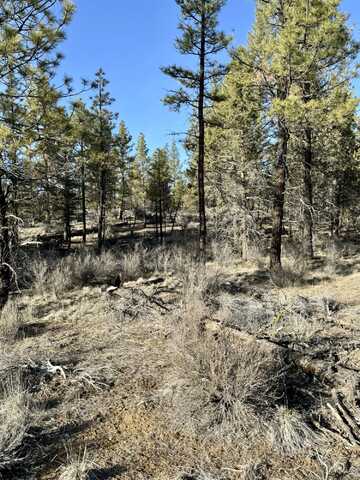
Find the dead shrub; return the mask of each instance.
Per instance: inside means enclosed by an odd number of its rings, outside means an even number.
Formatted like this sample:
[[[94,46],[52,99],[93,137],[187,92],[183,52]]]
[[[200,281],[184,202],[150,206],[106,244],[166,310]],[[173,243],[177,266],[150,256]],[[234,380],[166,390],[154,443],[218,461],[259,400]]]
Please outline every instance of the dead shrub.
[[[258,333],[268,328],[274,318],[276,311],[276,306],[270,297],[263,298],[259,299],[250,297],[245,295],[239,295],[235,296],[227,294],[222,294],[219,298],[219,310],[217,313],[217,318],[225,325],[234,326],[244,331],[251,333]]]
[[[87,252],[79,255],[79,256],[73,259],[73,272],[72,272],[75,282],[80,286],[82,286],[90,283],[96,279],[97,271],[96,257],[92,253]]]
[[[66,259],[62,259],[57,262],[52,262],[46,259],[37,258],[37,259],[33,261],[31,268],[32,274],[32,287],[34,291],[40,295],[46,295],[50,292],[54,294],[57,297],[72,287],[72,279],[70,267]]]

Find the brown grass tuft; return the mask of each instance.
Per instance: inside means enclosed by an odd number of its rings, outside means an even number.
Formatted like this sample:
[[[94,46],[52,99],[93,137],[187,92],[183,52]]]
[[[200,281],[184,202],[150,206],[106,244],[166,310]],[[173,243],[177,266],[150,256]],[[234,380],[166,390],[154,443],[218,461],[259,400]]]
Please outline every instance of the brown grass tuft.
[[[186,305],[174,335],[173,384],[178,385],[175,389],[173,411],[176,423],[184,426],[194,432],[200,430],[205,434],[216,434],[221,436],[246,434],[262,427],[257,418],[265,420],[277,403],[283,393],[283,377],[284,371],[281,358],[272,352],[265,352],[254,342],[236,344],[233,337],[221,331],[215,334],[207,330],[205,325],[208,312],[207,308],[200,299],[194,299],[190,305]]]
[[[325,442],[324,441],[319,434],[310,428],[301,414],[297,411],[293,409],[289,409],[281,405],[277,410],[272,420],[271,425],[268,431],[269,439],[274,450],[283,455],[293,455],[304,450],[310,450],[318,447]]]
[[[76,454],[72,453],[74,452],[69,451],[67,455],[67,464],[62,467],[60,475],[58,480],[87,480],[89,477],[89,471],[94,465],[89,456],[88,452],[85,447],[83,451]]]
[[[5,467],[9,468],[17,463],[22,459],[23,455],[22,449],[23,443],[30,426],[30,410],[26,394],[18,377],[9,377],[7,381],[2,383],[0,387],[1,391],[0,408],[0,469]]]
[[[17,303],[10,301],[6,305],[0,315],[0,341],[5,342],[13,342],[17,337],[24,320]]]

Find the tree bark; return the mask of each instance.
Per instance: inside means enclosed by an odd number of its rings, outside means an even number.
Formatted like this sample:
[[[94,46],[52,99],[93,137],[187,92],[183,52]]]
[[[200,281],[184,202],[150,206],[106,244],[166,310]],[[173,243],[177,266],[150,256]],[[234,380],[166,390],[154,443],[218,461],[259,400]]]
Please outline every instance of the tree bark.
[[[205,31],[206,27],[205,0],[202,0],[201,31],[200,58],[199,92],[198,105],[198,128],[199,132],[198,145],[198,185],[199,231],[199,256],[202,261],[205,261],[206,257],[207,235],[206,217],[205,196],[205,188],[204,184],[205,180],[205,132],[204,111],[205,89],[205,67],[206,45],[206,36]]]
[[[0,235],[0,310],[4,307],[8,300],[11,287],[12,272],[10,268],[11,258],[11,242],[9,233],[8,214],[8,191],[7,187],[3,185],[1,176],[0,178],[0,226],[1,230]]]
[[[100,174],[100,178],[99,207],[98,230],[98,240],[97,245],[99,253],[101,253],[104,244],[105,232],[105,226],[106,204],[106,173],[104,168],[102,166]]]
[[[163,204],[161,194],[160,192],[159,205],[159,231],[160,245],[163,245],[164,236],[163,231]]]
[[[84,160],[82,160],[81,169],[81,194],[82,216],[82,226],[83,230],[82,237],[83,244],[85,245],[87,240],[87,234],[86,230],[87,226],[86,221],[86,195],[85,174],[85,167]]]
[[[171,235],[174,231],[176,223],[177,217],[179,211],[181,206],[181,202],[179,201],[173,213],[173,215],[171,219],[171,229],[170,233]]]
[[[313,233],[313,196],[312,173],[313,156],[312,145],[312,134],[311,129],[307,128],[305,132],[306,142],[304,153],[304,203],[304,256],[310,259],[314,258]]]
[[[68,248],[70,249],[71,245],[71,210],[70,201],[68,192],[65,192],[64,213],[64,240]]]
[[[126,185],[125,176],[124,172],[122,172],[121,185],[122,185],[121,200],[119,214],[119,218],[122,222],[124,216],[125,206],[125,191]]]
[[[158,206],[156,201],[155,210],[155,229],[156,237],[160,236],[159,235],[158,218]]]
[[[278,134],[278,146],[277,159],[275,169],[275,174],[274,197],[272,211],[272,235],[270,251],[270,270],[273,272],[281,271],[282,267],[281,262],[282,240],[283,230],[284,206],[284,202],[286,187],[286,162],[288,146],[288,132],[284,125],[279,121]]]
[[[44,156],[45,176],[45,211],[46,217],[45,215],[46,220],[45,221],[47,225],[50,225],[52,220],[51,215],[51,205],[50,190],[50,186],[49,175],[50,177],[49,168],[48,156],[45,152]]]

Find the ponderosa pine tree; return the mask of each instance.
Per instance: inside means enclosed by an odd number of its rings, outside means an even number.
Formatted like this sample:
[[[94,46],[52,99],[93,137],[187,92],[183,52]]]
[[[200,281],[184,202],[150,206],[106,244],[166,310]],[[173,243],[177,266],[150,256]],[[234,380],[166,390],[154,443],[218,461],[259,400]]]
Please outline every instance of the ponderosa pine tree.
[[[168,154],[166,148],[158,149],[154,152],[150,165],[148,176],[147,194],[154,207],[156,222],[156,229],[161,245],[163,244],[164,238],[164,225],[166,217],[166,213],[170,204],[170,185],[171,181],[169,161]]]
[[[83,244],[86,244],[87,238],[87,176],[89,165],[89,157],[91,153],[91,137],[90,137],[92,118],[91,113],[82,101],[78,101],[74,103],[74,112],[71,119],[72,127],[76,140],[76,156],[78,164],[78,168],[80,175],[80,190],[81,208],[82,230],[82,240]]]
[[[102,251],[104,244],[106,228],[106,219],[107,205],[111,180],[111,169],[114,163],[113,149],[114,145],[114,140],[112,132],[114,125],[113,123],[115,115],[107,108],[114,102],[106,88],[109,82],[106,78],[103,70],[99,69],[96,74],[95,80],[93,86],[96,93],[92,100],[91,111],[92,116],[91,143],[91,153],[93,169],[97,183],[97,192],[98,200],[97,204],[98,212],[98,237],[97,242],[98,252]]]
[[[218,240],[232,244],[233,248],[246,258],[252,247],[256,247],[263,238],[261,230],[261,222],[267,208],[266,202],[269,195],[267,184],[268,168],[266,158],[265,144],[267,129],[266,125],[262,120],[262,101],[260,93],[253,83],[253,74],[248,68],[233,60],[229,67],[229,71],[222,84],[220,91],[225,100],[213,106],[208,115],[213,127],[207,130],[206,140],[207,152],[208,190],[207,197],[216,226],[216,233]]]
[[[130,181],[131,167],[133,159],[131,156],[132,144],[132,137],[129,132],[124,121],[121,121],[119,127],[119,132],[117,138],[117,145],[119,160],[120,180],[119,193],[120,197],[119,202],[119,219],[123,220],[124,213],[127,207],[127,200],[131,194],[131,188]]]
[[[268,109],[268,117],[272,122],[276,140],[276,159],[274,163],[273,176],[274,189],[272,213],[272,234],[270,250],[270,269],[275,272],[281,270],[281,258],[285,196],[287,175],[287,162],[289,135],[289,131],[285,116],[278,112],[274,112],[274,105],[287,100],[292,83],[291,71],[288,64],[288,57],[286,48],[288,31],[286,31],[286,10],[288,6],[288,0],[259,0],[257,4],[256,19],[254,27],[249,38],[249,49],[241,51],[237,57],[243,65],[248,65],[253,75],[254,80],[261,92],[264,103]]]
[[[219,100],[218,96],[214,91],[213,87],[225,74],[227,67],[214,61],[214,56],[227,47],[230,40],[224,33],[217,30],[218,22],[218,15],[226,0],[175,0],[180,8],[181,16],[179,28],[182,33],[181,37],[177,39],[176,44],[177,48],[181,54],[195,56],[198,60],[198,67],[193,70],[174,65],[162,69],[164,73],[177,80],[181,86],[178,90],[167,95],[164,100],[165,104],[170,105],[173,109],[178,110],[183,106],[190,107],[196,119],[198,140],[197,145],[197,157],[198,204],[199,222],[199,257],[205,260],[207,236],[205,195],[205,131],[206,127],[205,110],[207,106]]]
[[[312,197],[311,174],[312,158],[311,129],[314,124],[314,118],[318,119],[326,113],[326,109],[329,105],[328,94],[334,85],[334,72],[346,62],[346,58],[355,52],[343,17],[338,11],[338,1],[328,0],[321,1],[301,0],[294,2],[287,0],[259,0],[257,4],[256,21],[249,38],[249,48],[234,56],[253,73],[254,82],[262,93],[264,112],[272,126],[270,130],[272,138],[276,138],[277,152],[273,173],[274,195],[272,214],[272,237],[270,251],[270,266],[272,271],[281,270],[281,257],[285,196],[288,171],[288,151],[290,135],[301,133],[304,139],[304,182],[305,214],[307,253],[312,256],[312,225],[311,221]],[[297,132],[291,131],[296,124]],[[340,83],[344,79],[339,77]]]
[[[178,214],[183,205],[186,189],[186,183],[183,170],[182,169],[180,155],[179,150],[175,141],[173,141],[168,149],[169,167],[170,176],[171,180],[171,187],[170,208],[169,213],[171,224],[171,232],[173,232],[177,220]]]
[[[142,216],[144,220],[144,227],[146,227],[146,198],[147,178],[149,167],[149,150],[147,146],[145,137],[143,133],[140,133],[137,143],[135,157],[132,167],[131,176],[131,188],[134,199],[135,212],[138,210],[142,211]]]
[[[23,145],[23,129],[20,127],[25,123],[24,116],[25,114],[23,98],[21,98],[19,82],[13,72],[8,75],[8,82],[2,96],[0,94],[0,116],[4,124],[8,130],[8,134],[4,138],[2,149],[3,153],[3,161],[7,166],[8,170],[14,174],[12,182],[12,207],[14,215],[18,217],[20,197],[19,196],[19,179],[22,173],[22,157],[20,153]]]
[[[61,57],[58,53],[52,54],[55,49],[64,38],[64,26],[70,22],[74,8],[72,3],[67,0],[4,0],[0,6],[1,29],[0,40],[0,74],[1,96],[13,98],[14,102],[20,102],[26,99],[38,77],[50,72],[57,66]],[[7,301],[12,281],[15,273],[13,267],[13,236],[9,214],[9,210],[14,194],[22,177],[19,173],[12,170],[7,158],[1,157],[0,182],[0,309],[4,306]],[[18,135],[26,134],[28,130],[37,129],[33,122],[26,125],[13,119],[1,118],[0,141],[2,146],[7,143],[9,134],[16,129]],[[16,98],[5,92],[12,84],[16,90]],[[12,163],[19,164],[13,158]]]
[[[286,23],[283,34],[283,44],[288,54],[288,68],[291,69],[292,85],[289,99],[283,105],[283,113],[288,119],[292,135],[302,134],[302,149],[304,216],[303,220],[304,232],[304,255],[309,258],[314,257],[313,232],[313,178],[312,170],[316,159],[314,155],[314,146],[321,131],[328,125],[341,127],[342,123],[346,122],[354,108],[354,99],[350,96],[339,95],[341,89],[350,82],[352,72],[349,67],[358,50],[358,45],[352,40],[351,32],[346,23],[346,16],[339,10],[340,0],[300,0],[294,3],[288,1],[284,14]]]
[[[72,127],[75,125],[71,122],[72,110],[68,112],[66,108],[60,104],[61,93],[50,84],[50,79],[45,75],[42,80],[37,82],[37,94],[26,103],[27,118],[36,120],[38,129],[28,136],[28,141],[31,146],[31,156],[36,162],[34,170],[36,174],[32,181],[36,181],[38,192],[42,192],[48,225],[59,228],[63,234],[63,241],[69,248],[71,244],[71,225],[77,206],[78,177],[76,173],[76,164],[75,160],[77,143],[76,130]]]

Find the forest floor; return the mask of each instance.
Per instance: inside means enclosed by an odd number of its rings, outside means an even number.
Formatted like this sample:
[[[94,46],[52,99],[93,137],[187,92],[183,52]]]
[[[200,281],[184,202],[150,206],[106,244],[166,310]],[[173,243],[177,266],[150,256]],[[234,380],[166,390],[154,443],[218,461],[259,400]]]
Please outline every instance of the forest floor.
[[[34,285],[17,297],[7,310],[8,327],[0,332],[0,379],[19,377],[26,396],[26,422],[21,439],[16,439],[6,462],[0,448],[0,479],[44,480],[177,479],[222,480],[359,479],[360,470],[360,245],[347,242],[335,254],[326,251],[294,276],[289,270],[284,279],[272,279],[261,261],[243,262],[229,255],[200,268],[182,251],[168,252],[164,249],[142,252],[138,249],[119,260],[107,252],[99,262],[89,255],[77,260],[76,270],[63,260],[56,266],[37,265]],[[121,269],[125,281],[119,288],[106,292]],[[152,266],[143,269],[144,259],[150,259]]]

